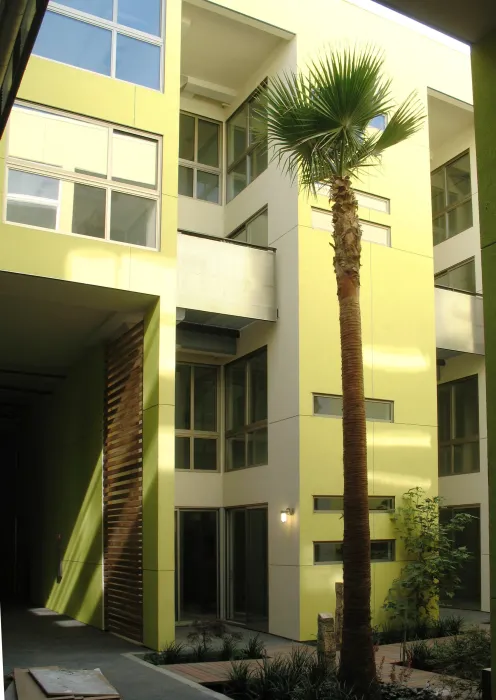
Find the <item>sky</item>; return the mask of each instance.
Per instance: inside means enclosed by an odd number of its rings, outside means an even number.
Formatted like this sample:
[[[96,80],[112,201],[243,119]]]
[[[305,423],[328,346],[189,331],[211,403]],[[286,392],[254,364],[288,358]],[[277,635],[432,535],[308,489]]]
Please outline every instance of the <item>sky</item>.
[[[351,3],[408,27],[435,40],[445,44],[458,51],[468,54],[470,53],[470,49],[469,45],[463,43],[449,36],[383,6],[372,0],[347,0]]]

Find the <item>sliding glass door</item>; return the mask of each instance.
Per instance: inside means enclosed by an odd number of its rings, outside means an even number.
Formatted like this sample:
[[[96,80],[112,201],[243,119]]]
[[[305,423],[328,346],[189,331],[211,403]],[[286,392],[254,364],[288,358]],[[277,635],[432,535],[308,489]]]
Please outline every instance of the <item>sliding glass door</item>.
[[[218,577],[218,547],[219,539],[217,510],[177,510],[176,515],[176,617],[178,621],[190,621],[203,618],[218,618]]]
[[[230,508],[227,512],[227,548],[228,570],[228,618],[243,623],[255,629],[266,630],[268,622],[268,528],[267,507]]]

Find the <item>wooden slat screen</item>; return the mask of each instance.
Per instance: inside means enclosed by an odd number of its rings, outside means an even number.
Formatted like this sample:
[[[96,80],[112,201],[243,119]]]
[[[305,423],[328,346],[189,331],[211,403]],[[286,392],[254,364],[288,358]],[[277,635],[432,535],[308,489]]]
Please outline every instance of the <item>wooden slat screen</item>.
[[[143,330],[143,323],[140,323],[106,346],[106,381],[104,423],[103,483],[104,489],[104,604],[106,629],[136,641],[142,641],[143,616],[143,592],[142,515],[143,505],[142,460],[143,456],[142,435]]]

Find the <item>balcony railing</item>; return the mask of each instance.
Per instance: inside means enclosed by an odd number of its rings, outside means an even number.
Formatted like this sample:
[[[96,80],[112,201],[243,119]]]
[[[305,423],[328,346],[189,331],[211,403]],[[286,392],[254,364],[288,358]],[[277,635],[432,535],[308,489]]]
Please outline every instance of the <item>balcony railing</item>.
[[[435,291],[436,335],[436,347],[444,350],[484,355],[484,345],[483,300],[481,295],[452,290],[436,286]]]
[[[192,309],[242,318],[269,321],[275,321],[277,316],[275,286],[275,249],[263,248],[228,239],[211,237],[179,230],[177,244],[177,306],[186,309]]]

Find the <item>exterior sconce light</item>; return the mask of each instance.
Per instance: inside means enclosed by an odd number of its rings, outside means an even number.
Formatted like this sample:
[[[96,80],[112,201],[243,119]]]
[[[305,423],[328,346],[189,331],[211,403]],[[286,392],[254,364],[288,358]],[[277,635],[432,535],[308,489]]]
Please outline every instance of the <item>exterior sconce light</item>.
[[[287,521],[288,515],[293,515],[294,513],[294,508],[286,508],[285,510],[281,511],[280,518],[282,523],[286,523]]]

